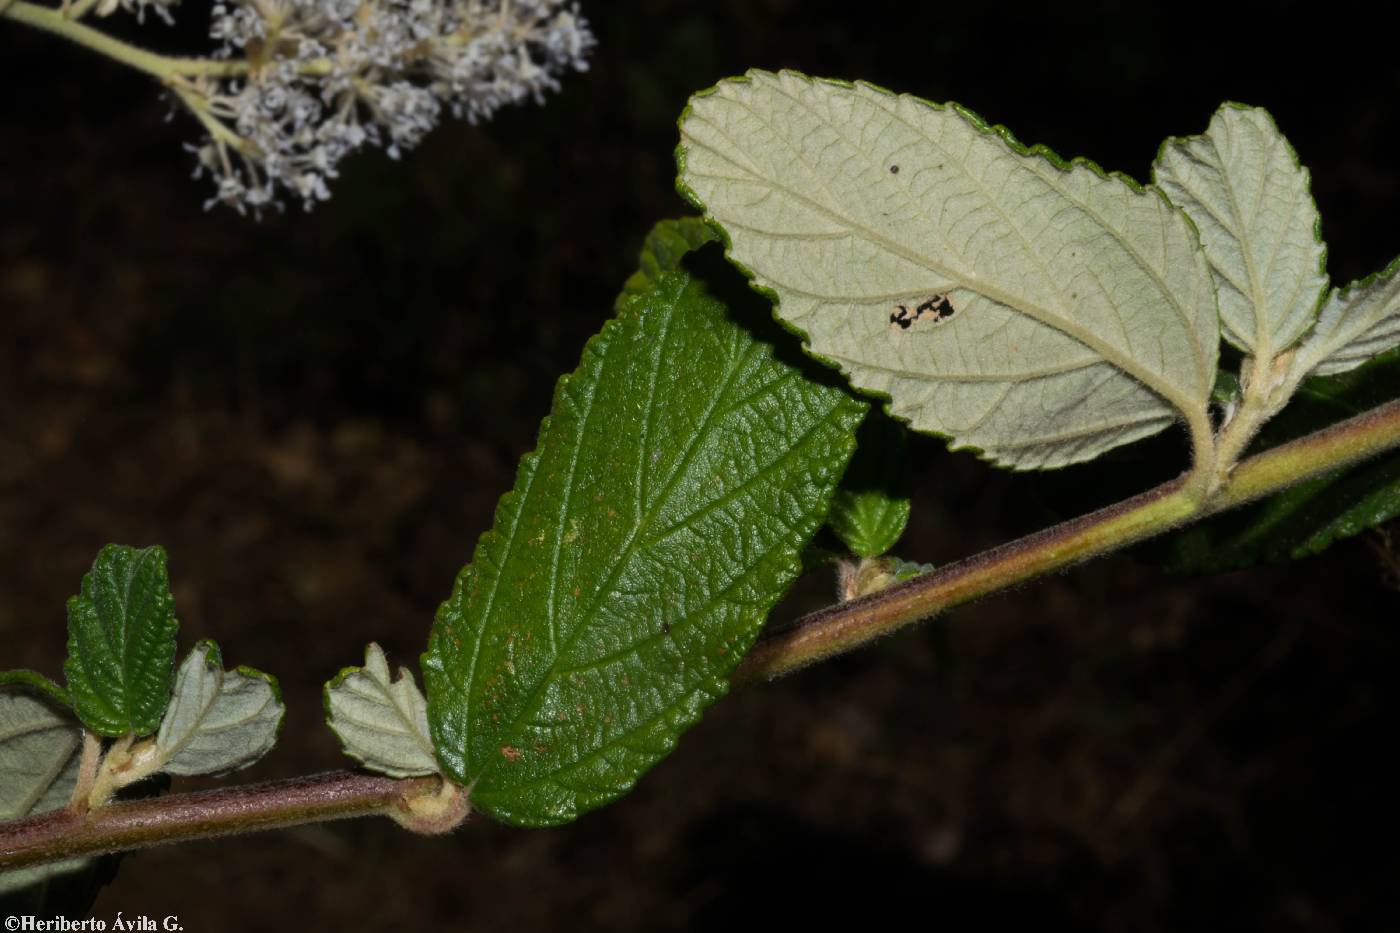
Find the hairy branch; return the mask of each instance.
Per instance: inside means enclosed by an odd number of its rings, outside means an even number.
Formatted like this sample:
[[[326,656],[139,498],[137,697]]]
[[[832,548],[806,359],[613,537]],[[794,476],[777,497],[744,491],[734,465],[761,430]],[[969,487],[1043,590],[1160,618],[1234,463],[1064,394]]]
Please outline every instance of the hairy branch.
[[[943,610],[1124,547],[1193,520],[1274,494],[1292,485],[1400,446],[1400,400],[1241,462],[1217,494],[1203,505],[1187,487],[1186,476],[1130,499],[867,596],[807,615],[792,629],[759,642],[733,678],[738,684],[774,678],[856,647]],[[357,816],[388,815],[419,831],[445,831],[458,823],[466,811],[465,791],[432,778],[396,779],[343,770],[317,776],[112,804],[85,814],[65,809],[0,825],[0,870],[67,858]]]
[[[775,678],[857,647],[937,613],[1163,533],[1180,525],[1263,498],[1322,474],[1343,468],[1400,445],[1400,401],[1395,401],[1240,462],[1214,496],[1202,503],[1188,487],[1189,476],[1174,480],[1132,498],[892,586],[877,593],[811,613],[798,621],[792,628],[758,642],[733,677],[735,684]]]
[[[82,814],[66,808],[0,825],[0,870],[79,856],[95,855],[174,842],[253,832],[307,823],[370,815],[397,815],[419,799],[437,796],[442,784],[436,777],[399,779],[350,771],[338,771],[313,776],[116,803]]]

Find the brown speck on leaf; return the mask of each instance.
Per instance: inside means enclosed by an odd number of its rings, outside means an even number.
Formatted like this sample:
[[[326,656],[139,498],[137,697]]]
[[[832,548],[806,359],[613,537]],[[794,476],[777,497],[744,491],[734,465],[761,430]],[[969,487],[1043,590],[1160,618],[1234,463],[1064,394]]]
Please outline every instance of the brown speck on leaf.
[[[898,174],[899,170],[900,170],[898,165],[891,165],[889,168],[889,172],[892,174]]]
[[[504,758],[508,761],[513,763],[519,761],[523,754],[517,749],[508,745],[502,745],[500,751]]]
[[[580,596],[581,592],[581,587],[575,586],[572,590],[572,596],[576,598]]]

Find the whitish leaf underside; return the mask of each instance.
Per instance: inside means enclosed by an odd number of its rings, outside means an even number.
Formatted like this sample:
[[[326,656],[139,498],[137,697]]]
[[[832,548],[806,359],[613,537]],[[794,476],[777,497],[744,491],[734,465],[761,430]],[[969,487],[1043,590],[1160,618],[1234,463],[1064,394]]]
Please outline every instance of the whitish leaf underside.
[[[0,822],[54,810],[67,805],[75,787],[80,757],[82,734],[77,718],[60,702],[22,683],[0,683]],[[55,875],[77,870],[86,864],[87,859],[72,859],[56,863],[11,871],[0,871],[0,895],[11,893]]]
[[[1168,141],[1155,164],[1156,181],[1173,202],[1184,210],[1198,228],[1217,283],[1220,314],[1225,337],[1245,352],[1268,358],[1289,347],[1312,326],[1327,279],[1323,266],[1325,247],[1320,238],[1318,212],[1309,189],[1309,174],[1265,110],[1226,104],[1213,116],[1205,135]]]
[[[160,770],[176,775],[221,774],[250,765],[268,752],[275,743],[284,710],[274,681],[267,675],[245,668],[225,672],[216,645],[206,641],[197,646],[179,667],[171,703],[157,735],[157,752],[165,760]]]
[[[345,670],[325,687],[325,703],[329,724],[339,737],[345,752],[368,768],[396,777],[435,774],[438,769],[429,732],[426,701],[408,670],[401,667],[397,681],[393,678],[384,653],[378,644],[372,643],[367,647],[364,667]]]
[[[1191,225],[1164,198],[1079,162],[1067,168],[1039,154],[1027,154],[956,106],[941,107],[862,84],[849,86],[784,74],[754,72],[693,98],[681,126],[681,186],[728,233],[731,256],[778,298],[781,318],[807,335],[813,352],[838,364],[857,387],[890,396],[890,412],[919,430],[941,434],[1015,468],[1051,467],[1088,459],[1114,446],[1157,432],[1180,416],[1202,422],[1217,366],[1218,320],[1209,270]],[[943,311],[915,316],[920,304]]]
[[[1299,375],[1328,376],[1345,372],[1400,344],[1400,262],[1395,262],[1380,274],[1332,292],[1324,303],[1315,329],[1299,348],[1293,371]]]

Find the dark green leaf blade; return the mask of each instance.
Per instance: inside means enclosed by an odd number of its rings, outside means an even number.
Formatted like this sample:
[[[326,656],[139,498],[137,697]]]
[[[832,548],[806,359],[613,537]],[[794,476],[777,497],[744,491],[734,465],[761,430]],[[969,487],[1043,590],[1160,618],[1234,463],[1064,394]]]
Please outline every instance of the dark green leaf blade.
[[[80,593],[68,601],[69,639],[65,673],[76,713],[87,727],[102,735],[114,737],[130,733],[143,735],[155,732],[170,700],[177,625],[169,585],[165,551],[158,546],[141,549],[109,544],[98,555],[90,572],[83,577]]]
[[[865,420],[857,434],[857,449],[833,500],[828,522],[841,541],[857,556],[869,558],[878,557],[893,548],[905,530],[910,514],[911,477],[905,429],[891,418],[873,414]]]
[[[663,272],[588,344],[579,370],[561,381],[536,451],[523,460],[515,489],[499,504],[495,523],[439,612],[423,665],[434,743],[445,772],[471,789],[475,807],[522,825],[560,825],[623,794],[727,688],[727,677],[750,645],[768,612],[799,572],[798,552],[820,525],[854,443],[853,433],[866,407],[835,387],[816,384],[734,320],[701,282],[683,272]]]
[[[1254,505],[1214,517],[1167,538],[1165,561],[1171,569],[1189,572],[1220,572],[1310,556],[1341,540],[1400,516],[1400,452],[1391,452],[1344,470],[1332,472],[1298,485]],[[1362,412],[1400,396],[1400,351],[1391,351],[1362,366],[1341,374],[1307,380],[1287,407],[1265,429],[1256,449],[1274,446]]]

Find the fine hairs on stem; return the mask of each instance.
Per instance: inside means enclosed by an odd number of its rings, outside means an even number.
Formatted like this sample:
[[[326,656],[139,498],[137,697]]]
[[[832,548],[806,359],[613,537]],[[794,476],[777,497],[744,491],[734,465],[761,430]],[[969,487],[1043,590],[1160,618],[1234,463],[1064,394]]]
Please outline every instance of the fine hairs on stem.
[[[1039,576],[1111,552],[1193,520],[1263,498],[1316,475],[1355,463],[1400,445],[1400,404],[1400,400],[1243,461],[1208,507],[1198,507],[1178,479],[1126,501],[861,598],[810,614],[791,630],[755,645],[733,679],[741,685],[774,678],[852,649],[933,614],[1009,588]],[[456,821],[466,815],[465,801],[444,793],[439,778],[394,779],[345,771],[320,776],[114,804],[85,819],[70,808],[0,825],[0,870],[82,855],[219,835],[252,832],[315,821],[384,814],[411,798],[432,797],[432,802],[403,811],[436,833],[442,818],[411,815],[419,811],[448,814]]]

